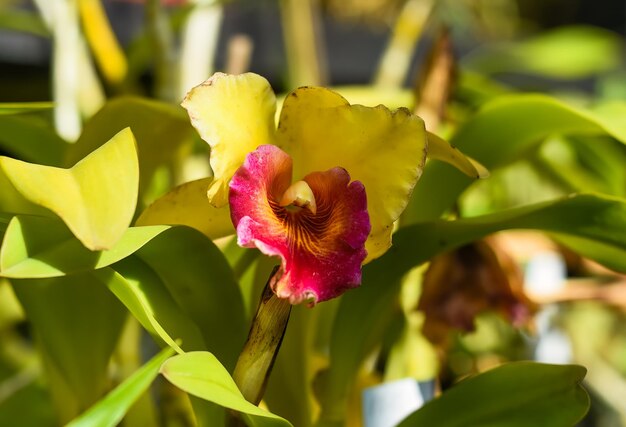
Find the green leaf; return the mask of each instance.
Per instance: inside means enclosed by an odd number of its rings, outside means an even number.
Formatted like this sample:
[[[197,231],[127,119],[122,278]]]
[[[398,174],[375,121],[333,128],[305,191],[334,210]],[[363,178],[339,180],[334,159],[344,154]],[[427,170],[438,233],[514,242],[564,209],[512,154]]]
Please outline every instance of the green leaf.
[[[626,258],[626,202],[622,199],[589,195],[578,195],[559,200],[527,206],[478,217],[453,221],[435,221],[416,224],[402,228],[395,234],[393,247],[382,257],[364,267],[361,287],[346,293],[342,298],[335,321],[330,346],[330,369],[322,380],[322,391],[319,395],[322,407],[322,416],[332,420],[345,416],[345,406],[349,388],[364,358],[382,338],[395,310],[401,279],[412,268],[440,253],[481,238],[495,232],[510,229],[532,229],[565,234],[601,244],[612,251],[613,256]]]
[[[0,28],[7,30],[26,32],[38,36],[45,37],[49,37],[49,32],[40,15],[36,13],[21,10],[4,6],[5,7],[0,8]]]
[[[106,396],[79,417],[70,422],[66,427],[114,427],[121,421],[128,410],[137,399],[146,391],[157,376],[161,366],[174,352],[172,349],[168,348],[163,350],[117,387]]]
[[[193,352],[173,357],[166,361],[161,368],[161,373],[173,384],[179,388],[193,395],[224,407],[240,412],[248,425],[258,427],[274,426],[279,427],[293,426],[289,422],[260,408],[245,400],[229,373],[212,354],[207,352]]]
[[[181,309],[198,325],[208,349],[216,355],[228,369],[233,367],[239,352],[243,347],[247,331],[241,294],[230,267],[220,250],[207,238],[195,230],[185,227],[173,227],[170,232],[161,234],[144,246],[136,253],[158,276]]]
[[[610,244],[600,242],[590,239],[557,233],[551,233],[550,236],[557,241],[582,256],[593,259],[605,266],[609,268],[622,273],[626,273],[626,258],[623,249]]]
[[[99,251],[91,251],[83,246],[63,223],[55,218],[50,218],[31,216],[15,216],[8,225],[0,251],[0,276],[15,278],[35,278],[54,277],[101,268],[114,263],[130,255],[159,234],[168,230],[169,226],[132,227],[127,229],[116,245],[109,250]]]
[[[446,391],[438,398],[429,402],[400,423],[399,427],[423,426],[454,427],[474,426],[495,427],[571,427],[581,420],[589,408],[589,397],[580,384],[587,370],[581,366],[569,365],[549,365],[527,362],[519,362],[504,365],[487,372],[465,380]]]
[[[39,114],[24,113],[18,115],[0,114],[0,127],[3,131],[0,135],[0,147],[14,157],[30,162],[55,166],[61,166],[64,153],[69,145],[55,133],[51,120],[46,119]]]
[[[13,215],[7,213],[1,212],[0,213],[0,236],[4,235],[8,226],[10,222],[13,217]]]
[[[205,350],[207,347],[197,326],[185,312],[178,306],[161,280],[144,262],[137,257],[131,257],[117,263],[111,268],[103,269],[92,273],[106,285],[150,334],[178,352],[183,352],[175,340],[180,340],[184,348],[188,350]]]
[[[65,164],[71,165],[106,142],[105,135],[130,127],[137,141],[139,157],[140,183],[142,192],[150,185],[156,169],[161,166],[170,166],[172,162],[184,155],[186,150],[190,148],[194,131],[185,112],[180,107],[152,100],[133,97],[122,97],[110,101],[85,124],[82,134],[76,143],[71,146],[67,153]]]
[[[108,385],[108,371],[109,361],[116,344],[126,316],[126,310],[108,290],[87,273],[50,279],[27,279],[11,281],[16,295],[36,333],[41,352],[71,394],[76,414],[67,414],[67,407],[60,410],[67,415],[74,416],[88,408],[106,392]]]
[[[19,103],[0,103],[0,115],[15,114],[26,113],[30,112],[43,110],[44,111],[52,109],[54,104],[51,102],[21,102]]]
[[[110,249],[122,236],[130,224],[136,207],[139,175],[135,142],[132,132],[126,128],[108,142],[69,169],[64,169],[28,163],[6,157],[0,157],[0,167],[18,191],[31,202],[49,209],[56,213],[68,226],[74,235],[88,248],[92,250]]]
[[[577,79],[587,77],[616,68],[620,62],[622,42],[618,34],[597,27],[585,26],[571,26],[554,29],[524,41],[509,43],[492,44],[481,51],[476,52],[467,59],[466,64],[470,67],[488,73],[498,73],[507,72],[536,74],[553,78],[568,79]]]
[[[39,382],[34,381],[5,398],[0,404],[0,425],[7,426],[14,425],[17,419],[20,427],[50,427],[58,425],[58,419],[51,401],[48,391],[44,385]]]
[[[451,138],[450,143],[462,150],[464,154],[477,160],[492,172],[497,168],[504,166],[521,157],[526,151],[537,147],[540,142],[547,137],[555,134],[570,135],[608,135],[626,143],[626,129],[616,115],[598,114],[572,108],[557,100],[545,95],[523,95],[503,96],[487,104],[474,116]],[[460,195],[473,181],[444,164],[431,161],[426,167],[423,174],[415,188],[409,204],[402,217],[403,224],[408,224],[435,219],[452,206]]]

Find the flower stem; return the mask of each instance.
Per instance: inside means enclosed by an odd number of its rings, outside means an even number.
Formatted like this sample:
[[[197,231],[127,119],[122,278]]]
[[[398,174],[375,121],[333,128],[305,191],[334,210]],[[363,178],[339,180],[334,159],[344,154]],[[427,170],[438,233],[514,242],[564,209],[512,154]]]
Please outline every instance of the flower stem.
[[[282,272],[277,265],[272,271],[263,291],[247,340],[237,362],[233,375],[235,382],[246,399],[257,405],[261,400],[276,357],[284,336],[291,310],[291,305],[288,300],[278,298],[272,290],[272,284],[280,278]]]

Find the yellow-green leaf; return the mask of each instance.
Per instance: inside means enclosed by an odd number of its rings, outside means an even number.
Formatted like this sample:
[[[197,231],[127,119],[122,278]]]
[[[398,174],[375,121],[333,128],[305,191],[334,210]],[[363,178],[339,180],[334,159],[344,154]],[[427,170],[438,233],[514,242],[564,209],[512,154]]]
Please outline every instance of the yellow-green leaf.
[[[118,133],[108,142],[68,169],[33,164],[6,157],[0,157],[0,167],[17,190],[29,201],[49,209],[57,214],[84,245],[91,250],[102,250],[111,248],[122,236],[130,224],[136,206],[139,177],[138,161],[135,140],[131,131],[127,128]]]
[[[119,424],[126,413],[137,399],[147,390],[158,374],[161,364],[171,356],[174,350],[168,348],[163,350],[138,370],[115,389],[110,392],[102,399],[79,417],[70,422],[66,427],[113,427]]]
[[[13,217],[7,226],[0,250],[0,276],[14,278],[35,278],[54,277],[103,268],[124,258],[133,253],[156,236],[171,228],[167,226],[133,227],[128,229],[113,248],[103,251],[91,251],[83,246],[58,218],[20,215]]]
[[[167,360],[161,367],[161,373],[173,384],[179,388],[193,395],[227,408],[240,412],[248,425],[262,427],[286,427],[293,426],[287,420],[264,410],[245,400],[229,373],[212,354],[207,352],[192,352],[175,356]]]

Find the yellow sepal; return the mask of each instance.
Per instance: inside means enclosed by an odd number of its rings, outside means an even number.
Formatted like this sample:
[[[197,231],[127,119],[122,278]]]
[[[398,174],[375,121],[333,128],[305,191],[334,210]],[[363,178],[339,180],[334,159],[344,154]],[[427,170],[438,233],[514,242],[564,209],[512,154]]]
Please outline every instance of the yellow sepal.
[[[136,221],[136,225],[185,225],[193,228],[201,232],[211,239],[215,239],[236,233],[232,223],[228,206],[221,208],[216,208],[210,204],[206,196],[206,190],[211,183],[212,178],[203,178],[180,185],[158,199],[145,210]]]
[[[217,207],[225,206],[228,202],[228,185],[235,171],[242,165],[246,155],[260,145],[273,143],[275,130],[274,118],[276,106],[276,98],[269,83],[261,76],[251,73],[236,75],[217,73],[206,81],[190,91],[185,98],[182,105],[188,112],[193,125],[198,131],[202,139],[209,143],[211,150],[210,162],[214,175],[214,179],[207,193],[210,202]]]
[[[411,193],[422,171],[426,157],[427,141],[423,121],[405,109],[391,111],[384,106],[370,107],[351,105],[342,97],[336,93],[324,88],[303,87],[296,90],[286,97],[281,114],[277,135],[277,144],[292,156],[294,167],[294,180],[298,180],[311,171],[322,171],[338,166],[345,168],[353,180],[360,180],[365,185],[372,232],[366,244],[368,255],[366,262],[383,254],[390,246],[393,223],[405,208]]]

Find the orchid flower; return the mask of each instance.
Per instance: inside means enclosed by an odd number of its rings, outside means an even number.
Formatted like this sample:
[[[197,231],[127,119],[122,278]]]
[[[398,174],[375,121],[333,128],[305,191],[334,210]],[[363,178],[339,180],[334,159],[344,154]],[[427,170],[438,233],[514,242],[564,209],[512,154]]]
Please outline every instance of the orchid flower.
[[[183,103],[200,135],[211,147],[211,165],[215,177],[208,191],[209,201],[218,208],[230,203],[231,217],[236,228],[239,244],[246,247],[256,247],[264,253],[281,258],[282,275],[273,286],[275,293],[295,304],[305,301],[315,303],[338,296],[346,289],[360,285],[362,264],[381,255],[390,247],[393,224],[405,207],[426,159],[426,134],[422,120],[405,109],[391,111],[382,106],[372,108],[350,104],[338,94],[325,88],[303,87],[292,92],[285,98],[277,128],[275,124],[276,97],[266,79],[251,73],[235,76],[218,73],[189,92]]]

